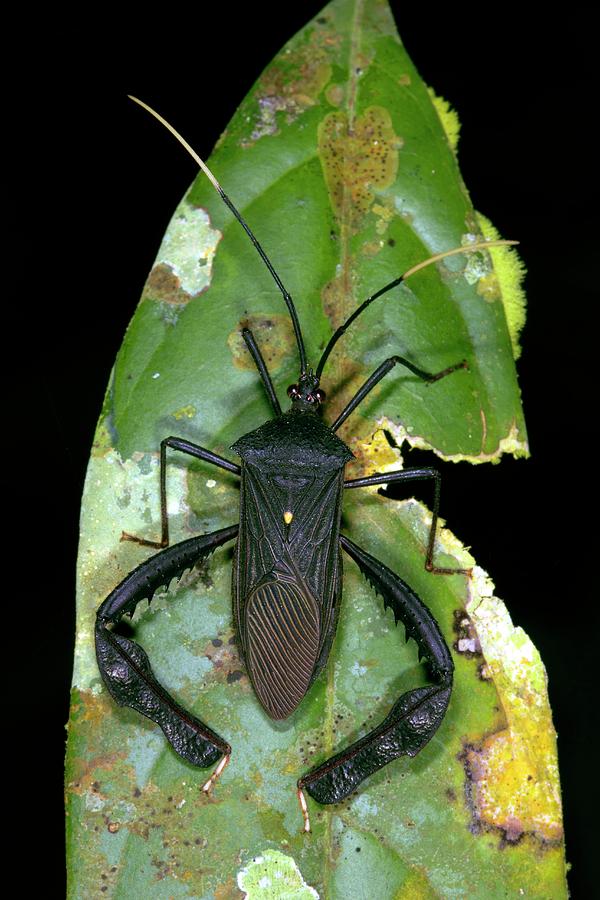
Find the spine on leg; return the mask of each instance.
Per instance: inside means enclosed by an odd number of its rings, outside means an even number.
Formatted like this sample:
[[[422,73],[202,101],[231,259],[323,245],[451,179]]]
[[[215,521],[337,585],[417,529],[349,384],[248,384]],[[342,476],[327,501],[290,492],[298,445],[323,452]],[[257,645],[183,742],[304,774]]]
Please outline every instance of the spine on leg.
[[[107,622],[114,622],[127,613],[132,615],[138,603],[144,599],[151,600],[155,592],[160,589],[167,589],[173,578],[181,578],[184,572],[209,555],[218,547],[237,536],[239,525],[234,525],[208,534],[192,538],[169,547],[163,550],[146,560],[129,574],[108,596],[97,611],[97,619]]]
[[[206,725],[176,702],[156,679],[145,651],[132,640],[111,630],[110,625],[118,622],[125,613],[133,614],[138,603],[144,599],[150,600],[159,587],[167,587],[173,578],[177,578],[224,543],[236,537],[239,527],[234,525],[209,534],[193,538],[159,552],[136,568],[112,591],[98,610],[96,622],[96,655],[101,676],[110,694],[119,705],[130,707],[158,724],[176,752],[193,765],[203,767],[214,764],[221,756],[230,754],[231,747]]]

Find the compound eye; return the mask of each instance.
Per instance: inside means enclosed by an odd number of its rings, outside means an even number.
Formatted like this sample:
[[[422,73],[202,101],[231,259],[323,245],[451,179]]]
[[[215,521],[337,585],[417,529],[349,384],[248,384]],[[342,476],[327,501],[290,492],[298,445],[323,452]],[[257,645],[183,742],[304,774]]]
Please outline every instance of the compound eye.
[[[322,403],[324,402],[326,398],[326,394],[322,389],[318,388],[313,394],[314,398],[318,403]]]
[[[287,394],[291,399],[295,399],[300,396],[300,392],[297,384],[293,384],[287,387]]]

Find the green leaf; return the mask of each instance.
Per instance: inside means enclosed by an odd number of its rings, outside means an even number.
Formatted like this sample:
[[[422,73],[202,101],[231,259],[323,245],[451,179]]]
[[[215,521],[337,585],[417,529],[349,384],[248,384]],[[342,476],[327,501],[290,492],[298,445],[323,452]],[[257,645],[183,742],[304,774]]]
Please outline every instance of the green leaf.
[[[448,714],[434,738],[415,759],[399,759],[372,777],[344,803],[326,808],[309,801],[313,835],[304,835],[294,790],[298,776],[381,721],[397,696],[425,680],[413,642],[407,643],[351,561],[345,560],[343,609],[329,663],[291,719],[273,723],[259,707],[235,648],[230,611],[231,550],[221,551],[132,619],[137,639],[149,654],[155,673],[176,697],[233,744],[233,758],[209,799],[199,790],[208,776],[177,757],[154,724],[111,702],[97,671],[92,640],[95,611],[109,591],[150,553],[138,545],[118,541],[123,530],[156,539],[160,532],[157,449],[162,438],[174,433],[228,456],[231,442],[269,417],[268,401],[239,334],[241,323],[252,326],[281,396],[298,374],[297,348],[281,296],[243,231],[202,175],[176,211],[117,360],[89,467],[82,510],[76,659],[67,766],[70,896],[147,897],[321,897],[334,898],[567,896],[556,751],[542,662],[526,636],[512,624],[487,575],[475,566],[472,579],[430,575],[423,568],[429,513],[413,499],[399,504],[368,490],[347,492],[343,531],[401,575],[428,604],[455,651],[456,685]],[[259,238],[297,304],[310,360],[314,366],[331,333],[361,301],[414,264],[490,231],[471,207],[453,152],[457,122],[423,84],[401,46],[386,3],[336,0],[289,42],[244,100],[209,164]],[[399,467],[402,442],[433,447],[441,456],[481,461],[528,451],[513,360],[520,309],[515,281],[519,264],[494,251],[452,257],[424,270],[374,304],[340,342],[325,370],[326,416],[336,416],[360,383],[388,356],[400,353],[431,372],[466,358],[470,367],[428,387],[401,367],[391,372],[341,430],[356,457],[348,475]],[[233,524],[238,518],[239,490],[234,476],[173,454],[167,478],[172,541]],[[439,565],[473,565],[471,557],[449,532],[442,531],[435,554]]]

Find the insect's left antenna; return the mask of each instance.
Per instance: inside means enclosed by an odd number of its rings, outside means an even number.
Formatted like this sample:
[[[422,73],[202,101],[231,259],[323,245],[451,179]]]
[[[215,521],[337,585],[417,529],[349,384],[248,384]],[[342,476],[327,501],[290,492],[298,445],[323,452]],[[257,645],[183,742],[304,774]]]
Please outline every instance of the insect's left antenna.
[[[127,95],[130,99],[142,107],[158,120],[180,143],[189,153],[209,179],[227,206],[246,232],[268,269],[282,294],[290,315],[294,330],[299,353],[301,374],[305,374],[307,366],[304,343],[296,310],[291,296],[286,289],[262,247],[248,225],[224,191],[215,177],[208,167],[188,143],[169,122],[147,104],[132,95]]]

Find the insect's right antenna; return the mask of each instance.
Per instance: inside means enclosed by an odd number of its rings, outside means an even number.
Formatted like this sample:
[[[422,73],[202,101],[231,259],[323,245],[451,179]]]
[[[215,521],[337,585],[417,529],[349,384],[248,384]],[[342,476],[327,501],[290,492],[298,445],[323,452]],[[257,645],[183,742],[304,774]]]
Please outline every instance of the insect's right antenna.
[[[209,168],[188,143],[163,117],[148,105],[132,95],[128,95],[130,99],[142,107],[158,120],[166,129],[170,131],[194,159],[209,179],[227,206],[244,229],[267,267],[282,294],[291,318],[299,351],[301,374],[305,373],[307,368],[305,348],[297,314],[293,301],[263,249],[246,222],[230,200]]]
[[[402,283],[417,272],[426,267],[447,257],[463,253],[485,250],[499,246],[519,244],[516,240],[495,239],[475,242],[438,253],[415,265],[366,299],[333,334],[324,350],[315,372],[317,379],[320,379],[326,362],[335,345],[360,314],[374,301]]]

